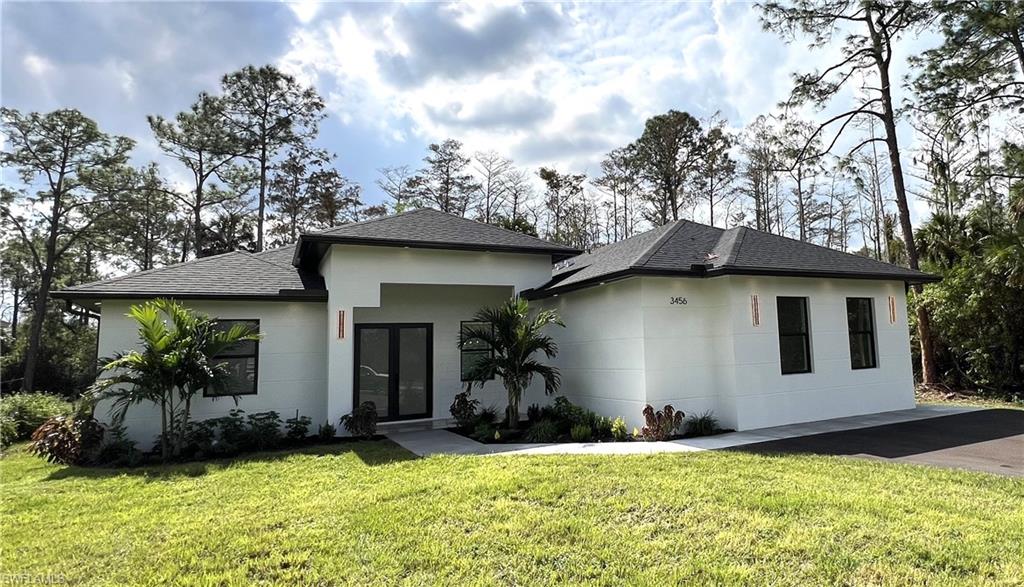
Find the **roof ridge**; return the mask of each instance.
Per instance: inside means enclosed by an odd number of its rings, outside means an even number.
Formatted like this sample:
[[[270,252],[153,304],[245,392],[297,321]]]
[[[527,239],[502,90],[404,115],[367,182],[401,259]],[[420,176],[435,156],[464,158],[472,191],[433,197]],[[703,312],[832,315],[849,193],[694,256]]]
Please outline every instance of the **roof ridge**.
[[[555,243],[539,237],[516,231],[478,220],[441,211],[428,208],[424,208],[420,210],[433,210],[440,213],[449,215],[455,218],[470,221],[487,227],[496,229],[500,231],[511,233],[527,237],[545,245],[551,245],[559,247],[564,247],[568,249],[573,248],[561,243]]]
[[[246,251],[245,253],[252,258],[280,269],[286,269],[290,271],[297,271],[297,268],[291,265],[285,266],[263,258],[258,256],[268,251],[263,251],[259,253],[252,253]]]
[[[665,245],[681,228],[685,220],[680,219],[672,221],[675,225],[668,229],[651,244],[629,267],[640,267],[646,264],[657,252],[661,250]]]
[[[74,290],[99,284],[108,284],[143,275],[149,275],[174,268],[188,265],[192,265],[211,260],[235,254],[243,253],[252,254],[245,251],[239,251],[235,250],[215,255],[193,259],[188,261],[172,264],[141,271],[129,273],[121,276],[98,280],[65,288],[59,291]]]
[[[326,234],[331,231],[352,226],[363,225],[420,212],[431,210],[430,208],[422,207],[393,214],[386,215],[361,221],[346,223],[330,227],[320,231],[300,233],[300,238],[305,235],[311,235]]]
[[[860,259],[865,259],[873,263],[898,268],[904,270],[925,273],[919,269],[916,270],[909,267],[904,267],[895,263],[891,263],[870,257],[842,250],[832,248],[807,241],[802,241],[798,239],[746,227],[751,230],[773,237],[787,240],[800,244],[807,245],[833,253],[837,253]]]
[[[723,230],[722,237],[731,232],[734,236],[723,261],[720,265],[725,266],[733,264],[737,261],[739,254],[746,236],[748,227],[744,226],[737,226]],[[722,238],[720,238],[718,243],[722,243]]]

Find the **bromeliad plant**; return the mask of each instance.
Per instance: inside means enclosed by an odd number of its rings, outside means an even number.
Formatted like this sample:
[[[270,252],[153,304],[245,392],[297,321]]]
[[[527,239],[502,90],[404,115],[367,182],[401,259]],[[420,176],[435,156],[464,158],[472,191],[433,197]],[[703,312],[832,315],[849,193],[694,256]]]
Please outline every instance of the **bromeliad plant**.
[[[542,332],[549,325],[565,326],[554,310],[542,310],[531,316],[528,302],[520,298],[513,298],[499,306],[479,310],[473,320],[479,324],[464,326],[459,343],[460,348],[483,343],[493,351],[491,355],[483,357],[476,362],[468,375],[469,380],[482,386],[489,380],[497,377],[501,379],[508,394],[508,407],[506,413],[506,425],[513,429],[518,426],[520,400],[536,375],[544,379],[545,394],[552,395],[557,392],[560,384],[560,375],[557,368],[543,364],[534,357],[538,353],[543,353],[549,359],[555,357],[558,351],[557,345],[552,338]]]
[[[158,299],[131,307],[128,315],[138,323],[141,349],[125,351],[101,360],[102,373],[112,373],[111,377],[98,379],[90,389],[90,394],[97,400],[112,399],[111,412],[116,422],[121,422],[130,406],[147,402],[157,403],[161,411],[160,449],[163,460],[179,455],[186,440],[192,400],[204,388],[238,402],[238,396],[230,393],[229,383],[231,374],[226,363],[216,361],[215,357],[232,346],[241,342],[258,340],[260,336],[254,329],[238,324],[227,330],[217,327],[216,320],[193,311],[172,300]]]

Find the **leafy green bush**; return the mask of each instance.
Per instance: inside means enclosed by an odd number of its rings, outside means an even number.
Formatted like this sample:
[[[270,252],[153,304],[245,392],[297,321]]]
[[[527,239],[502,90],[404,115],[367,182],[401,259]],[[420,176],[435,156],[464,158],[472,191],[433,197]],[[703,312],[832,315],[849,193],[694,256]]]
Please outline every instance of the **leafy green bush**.
[[[136,448],[136,443],[128,438],[124,426],[120,425],[113,425],[108,428],[105,439],[95,460],[97,464],[116,467],[125,466],[134,466],[140,464],[143,458],[142,452]]]
[[[65,415],[55,416],[47,420],[34,431],[31,437],[30,451],[52,463],[71,465],[91,462],[95,457],[101,445],[104,429],[90,413],[79,413],[74,415]]]
[[[482,423],[487,424],[494,424],[498,417],[498,412],[496,408],[492,406],[481,409],[476,418],[474,423],[474,427]]]
[[[13,419],[6,416],[0,416],[0,449],[4,448],[8,446],[17,439],[17,426]]]
[[[586,424],[575,424],[570,431],[570,437],[575,442],[589,442],[592,438],[593,432],[590,426]]]
[[[456,395],[450,407],[450,413],[455,420],[458,427],[464,430],[468,430],[472,428],[477,420],[477,413],[480,403],[478,400],[470,398],[470,390],[457,394]]]
[[[268,411],[248,415],[248,448],[255,450],[266,450],[274,448],[280,444],[281,436],[281,420],[279,414],[275,411]]]
[[[626,441],[630,437],[624,419],[621,417],[617,417],[613,422],[611,426],[611,432],[612,438],[616,441]]]
[[[693,415],[686,419],[685,424],[685,433],[689,436],[697,437],[698,436],[706,436],[714,434],[719,429],[718,420],[710,410],[698,415]]]
[[[681,411],[676,411],[671,405],[667,405],[660,411],[655,411],[651,405],[647,405],[643,411],[646,423],[641,432],[644,439],[648,441],[662,441],[669,440],[683,424],[684,413]]]
[[[542,409],[538,404],[534,403],[527,407],[527,416],[528,420],[532,423],[536,423],[542,420]]]
[[[498,431],[492,420],[492,422],[480,421],[477,423],[471,436],[476,439],[482,442],[486,442],[493,441],[495,437],[495,433]]]
[[[285,420],[286,433],[286,437],[289,441],[296,442],[303,440],[308,436],[311,418],[307,416],[300,416],[297,410],[295,417]]]
[[[527,431],[525,435],[525,441],[532,443],[547,443],[556,442],[559,437],[559,430],[557,425],[553,422],[549,420],[540,420],[533,424]]]
[[[71,403],[50,394],[36,392],[11,395],[0,398],[0,420],[8,420],[13,423],[14,434],[11,438],[11,442],[28,439],[37,428],[52,417],[70,414],[72,410]],[[11,425],[7,425],[8,433]]]
[[[368,439],[373,437],[376,432],[378,416],[374,402],[367,401],[361,403],[354,409],[351,414],[346,415],[341,418],[341,423],[346,430],[353,436]]]
[[[336,437],[337,433],[336,427],[328,422],[326,422],[319,426],[317,434],[318,440],[326,442],[332,440]]]

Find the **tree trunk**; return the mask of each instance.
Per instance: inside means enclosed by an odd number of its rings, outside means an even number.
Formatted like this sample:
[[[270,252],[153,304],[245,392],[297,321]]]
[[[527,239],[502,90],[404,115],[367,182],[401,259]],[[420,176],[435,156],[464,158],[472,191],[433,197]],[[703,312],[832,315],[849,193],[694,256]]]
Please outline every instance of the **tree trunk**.
[[[875,51],[875,58],[880,77],[883,112],[883,121],[892,173],[901,229],[910,268],[919,271],[919,260],[910,215],[904,180],[897,136],[887,59],[883,55],[881,41],[875,29],[869,12],[867,18],[868,25]],[[934,347],[927,308],[918,304],[918,331],[921,349],[922,383],[926,385],[934,385],[938,380],[934,354]],[[916,285],[913,290],[919,294],[923,289],[921,285]]]
[[[33,304],[33,310],[31,319],[28,345],[26,350],[22,391],[29,392],[35,391],[35,373],[41,339],[41,334],[45,319],[47,300],[51,286],[53,271],[48,261],[48,266],[41,275],[40,287]]]
[[[264,247],[264,228],[265,216],[266,194],[267,156],[267,150],[265,142],[261,147],[260,162],[260,180],[258,210],[257,243],[257,252],[263,251]]]

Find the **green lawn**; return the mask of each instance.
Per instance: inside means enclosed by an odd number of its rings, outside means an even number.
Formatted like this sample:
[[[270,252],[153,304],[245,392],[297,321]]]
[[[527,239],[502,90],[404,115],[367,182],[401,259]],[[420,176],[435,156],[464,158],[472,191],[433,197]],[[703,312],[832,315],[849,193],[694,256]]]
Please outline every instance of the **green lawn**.
[[[987,475],[830,457],[769,457],[730,453],[667,454],[648,456],[536,456],[415,458],[387,441],[321,447],[297,453],[269,453],[232,462],[202,463],[122,471],[72,468],[50,465],[17,449],[0,461],[0,574],[58,575],[72,583],[107,584],[435,584],[793,584],[1020,584],[1024,571],[1024,482]]]

